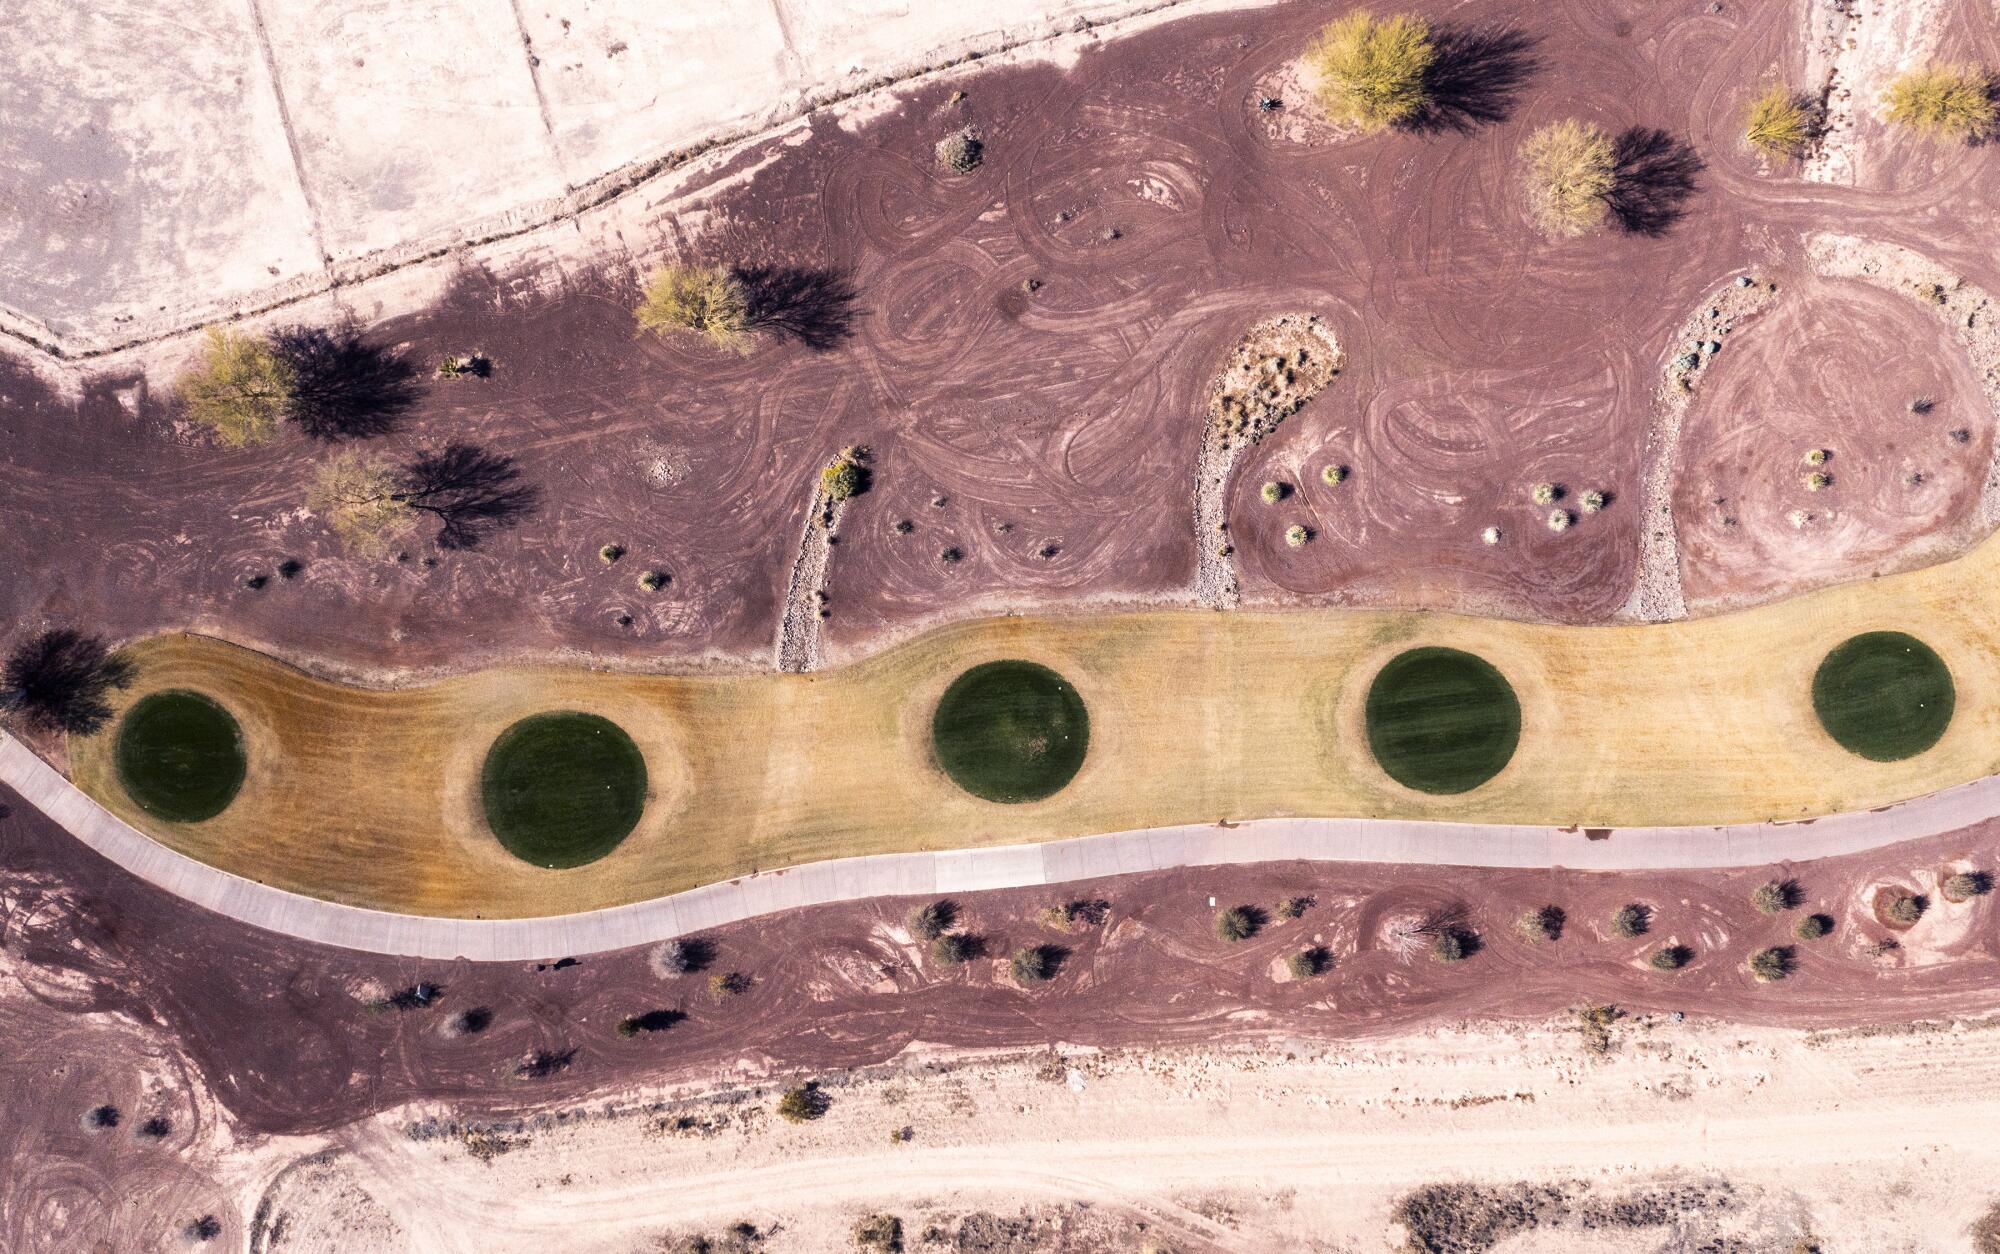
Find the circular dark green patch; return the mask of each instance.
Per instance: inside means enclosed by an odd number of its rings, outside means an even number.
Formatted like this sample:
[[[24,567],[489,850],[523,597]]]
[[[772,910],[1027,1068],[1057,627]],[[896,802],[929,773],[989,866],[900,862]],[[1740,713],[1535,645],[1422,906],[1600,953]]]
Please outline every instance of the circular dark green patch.
[[[1859,756],[1876,761],[1893,761],[1913,757],[1934,745],[1949,725],[1955,706],[1955,689],[1948,668],[1935,652],[1915,638],[1901,632],[1861,633],[1828,653],[1815,674],[1812,692],[1814,709],[1823,727],[1840,745]]]
[[[170,822],[197,822],[214,817],[230,804],[245,778],[247,762],[237,721],[220,705],[202,694],[179,689],[151,693],[134,704],[122,718],[115,750],[115,770],[126,794],[147,813]]]
[[[512,725],[497,738],[486,757],[481,776],[481,797],[487,823],[505,848],[519,858],[545,868],[570,868],[590,863],[610,852],[633,830],[644,807],[648,778],[644,757],[629,735],[609,720],[578,711],[535,715]]]
[[[1088,748],[1089,722],[1086,707],[1077,691],[1054,670],[1028,661],[1007,660],[978,665],[958,677],[942,695],[933,718],[932,739],[939,762],[950,778],[969,793],[991,802],[1014,803],[1043,799],[1062,789],[1080,769]]]
[[[1403,652],[1385,665],[1372,682],[1365,704],[1365,725],[1371,751],[1386,773],[1405,787],[1432,794],[1459,794],[1487,782],[1509,762],[1518,743],[1521,720],[1520,705],[1510,685],[1495,667],[1475,655],[1450,648],[1426,647]]]

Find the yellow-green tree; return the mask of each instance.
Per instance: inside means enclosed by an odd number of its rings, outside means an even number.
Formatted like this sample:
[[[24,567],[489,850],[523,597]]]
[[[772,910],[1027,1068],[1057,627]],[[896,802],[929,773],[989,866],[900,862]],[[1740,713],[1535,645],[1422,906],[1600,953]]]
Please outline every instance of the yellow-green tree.
[[[1993,76],[1986,68],[1976,65],[1930,65],[1908,70],[1891,82],[1884,96],[1886,119],[1933,138],[1979,139],[1993,132],[1996,120]]]
[[[1322,106],[1332,118],[1374,133],[1415,119],[1430,100],[1426,77],[1438,54],[1427,22],[1409,15],[1376,16],[1365,9],[1352,12],[1328,25],[1304,56],[1304,65],[1317,80],[1317,95]]]
[[[1544,125],[1529,136],[1521,149],[1527,166],[1528,189],[1535,218],[1551,235],[1579,236],[1602,220],[1606,198],[1613,190],[1615,161],[1612,140],[1593,124],[1574,119],[1566,119]]]
[[[684,331],[700,334],[716,346],[742,352],[748,344],[748,306],[743,284],[721,266],[668,265],[652,273],[635,316],[641,329],[658,333]]]
[[[199,360],[177,381],[176,391],[189,418],[213,430],[225,445],[238,447],[268,439],[274,433],[292,396],[293,373],[262,339],[207,327]]]

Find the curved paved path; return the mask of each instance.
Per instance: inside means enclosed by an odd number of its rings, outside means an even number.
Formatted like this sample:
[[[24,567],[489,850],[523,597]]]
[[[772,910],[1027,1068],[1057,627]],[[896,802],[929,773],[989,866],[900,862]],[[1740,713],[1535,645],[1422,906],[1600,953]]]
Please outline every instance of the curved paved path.
[[[1416,863],[1502,868],[1558,866],[1605,871],[1751,866],[1848,854],[1961,829],[2000,814],[2000,775],[1876,809],[1795,822],[1719,826],[1589,829],[1340,818],[1281,819],[1144,829],[1035,844],[849,858],[760,873],[645,902],[592,912],[531,919],[485,920],[401,915],[330,903],[237,877],[167,849],[110,813],[19,742],[0,731],[0,780],[80,840],[133,874],[190,902],[250,925],[325,944],[391,955],[500,961],[538,960],[626,948],[782,910],[882,896],[927,896],[1046,884],[1182,867],[1292,860]]]

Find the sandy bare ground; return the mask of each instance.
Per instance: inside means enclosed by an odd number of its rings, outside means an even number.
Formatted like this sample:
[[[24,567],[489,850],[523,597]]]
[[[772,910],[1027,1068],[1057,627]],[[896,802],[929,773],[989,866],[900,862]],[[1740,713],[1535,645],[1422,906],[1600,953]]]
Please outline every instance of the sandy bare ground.
[[[1552,1215],[1469,1249],[1546,1250],[1789,1249],[1798,1238],[1819,1238],[1825,1251],[1957,1250],[1990,1204],[2000,1156],[1986,1125],[2000,1113],[2000,1035],[1991,1022],[1879,1035],[1825,1035],[1645,1016],[1613,1026],[1610,1053],[1593,1055],[1574,1026],[1472,1023],[1347,1046],[1301,1042],[1242,1051],[1052,1051],[1007,1062],[913,1052],[860,1078],[833,1078],[831,1111],[814,1125],[790,1127],[769,1113],[775,1086],[734,1087],[722,1098],[621,1095],[617,1104],[504,1127],[488,1141],[503,1151],[482,1164],[461,1135],[426,1136],[430,1110],[401,1108],[331,1135],[342,1171],[286,1188],[271,1209],[289,1225],[288,1248],[332,1250],[370,1212],[395,1223],[396,1237],[377,1248],[442,1251],[634,1248],[635,1244],[755,1225],[772,1251],[847,1251],[858,1217],[897,1214],[911,1249],[984,1248],[958,1240],[972,1216],[997,1216],[1045,1234],[1000,1249],[1381,1250],[1409,1231],[1397,1203],[1426,1185],[1562,1189],[1573,1212],[1624,1201],[1627,1211],[1590,1232]]]

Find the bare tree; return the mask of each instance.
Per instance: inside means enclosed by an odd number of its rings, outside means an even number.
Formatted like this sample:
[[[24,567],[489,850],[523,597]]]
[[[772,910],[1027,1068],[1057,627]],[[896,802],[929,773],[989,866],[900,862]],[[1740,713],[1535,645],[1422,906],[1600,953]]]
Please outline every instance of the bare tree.
[[[284,415],[309,437],[326,441],[366,438],[389,433],[415,408],[422,394],[415,364],[394,349],[369,343],[352,323],[331,328],[294,326],[272,334],[270,347],[290,372],[291,384]]]
[[[513,458],[468,443],[454,442],[405,464],[394,498],[411,509],[435,515],[441,525],[437,542],[444,549],[472,549],[492,530],[513,526],[540,505],[540,491],[534,485],[518,482],[521,473]]]

